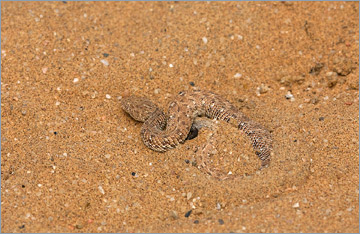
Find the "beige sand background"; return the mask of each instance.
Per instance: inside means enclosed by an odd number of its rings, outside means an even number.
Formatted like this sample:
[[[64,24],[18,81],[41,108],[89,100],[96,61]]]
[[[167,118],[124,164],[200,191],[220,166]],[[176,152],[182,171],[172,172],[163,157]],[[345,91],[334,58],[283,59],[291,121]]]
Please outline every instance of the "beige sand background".
[[[359,34],[359,4],[353,2],[80,2],[2,2],[1,12],[1,232],[359,232],[359,92],[358,88]],[[270,167],[257,172],[260,163],[243,133],[225,124],[218,125],[216,146],[219,152],[213,156],[212,166],[220,168],[225,173],[231,171],[237,179],[218,181],[197,168],[197,149],[205,144],[210,129],[201,129],[198,137],[166,153],[157,153],[145,147],[140,138],[141,124],[134,121],[121,110],[119,101],[125,92],[148,97],[166,110],[169,102],[179,91],[193,89],[192,85],[218,93],[233,103],[247,115],[271,130],[274,138],[274,153]]]

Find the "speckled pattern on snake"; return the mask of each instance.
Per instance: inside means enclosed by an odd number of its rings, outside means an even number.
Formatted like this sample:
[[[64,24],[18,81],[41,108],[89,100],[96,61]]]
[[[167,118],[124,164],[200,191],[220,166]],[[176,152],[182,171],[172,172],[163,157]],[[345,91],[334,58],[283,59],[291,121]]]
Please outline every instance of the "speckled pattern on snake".
[[[267,166],[270,161],[270,154],[272,150],[272,140],[270,132],[260,124],[249,119],[232,104],[222,97],[210,91],[193,90],[180,92],[170,104],[167,115],[155,104],[145,97],[131,96],[125,97],[121,99],[122,108],[133,118],[138,121],[144,122],[141,131],[141,136],[143,141],[146,146],[155,151],[164,152],[175,147],[180,143],[184,143],[191,128],[193,122],[196,117],[205,116],[211,119],[224,120],[244,132],[251,140],[252,145],[257,155],[262,161],[261,166]]]

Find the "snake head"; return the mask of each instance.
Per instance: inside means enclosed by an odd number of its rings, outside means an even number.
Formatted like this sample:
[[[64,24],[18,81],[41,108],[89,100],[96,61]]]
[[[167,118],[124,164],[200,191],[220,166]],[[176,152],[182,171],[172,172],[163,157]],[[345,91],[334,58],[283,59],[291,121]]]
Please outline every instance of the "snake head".
[[[133,96],[127,96],[129,97],[124,97],[121,99],[121,103],[122,109],[126,112],[134,119],[141,122],[145,122],[145,121],[152,113],[158,109],[158,106],[145,97]]]

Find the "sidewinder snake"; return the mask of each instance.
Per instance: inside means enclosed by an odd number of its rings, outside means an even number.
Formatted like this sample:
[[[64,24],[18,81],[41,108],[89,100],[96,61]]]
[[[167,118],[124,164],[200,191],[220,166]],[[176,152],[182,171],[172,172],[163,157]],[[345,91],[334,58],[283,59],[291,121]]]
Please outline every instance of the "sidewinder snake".
[[[184,143],[192,126],[194,119],[200,116],[205,116],[211,119],[223,120],[229,123],[235,127],[243,131],[250,139],[257,156],[260,158],[262,167],[269,165],[272,148],[272,140],[271,133],[263,126],[247,117],[228,101],[222,97],[210,91],[194,90],[190,91],[181,91],[170,104],[167,115],[154,103],[145,97],[132,96],[122,97],[121,102],[123,110],[129,114],[134,119],[143,123],[141,130],[141,136],[145,145],[154,151],[163,152],[176,147],[180,143]]]

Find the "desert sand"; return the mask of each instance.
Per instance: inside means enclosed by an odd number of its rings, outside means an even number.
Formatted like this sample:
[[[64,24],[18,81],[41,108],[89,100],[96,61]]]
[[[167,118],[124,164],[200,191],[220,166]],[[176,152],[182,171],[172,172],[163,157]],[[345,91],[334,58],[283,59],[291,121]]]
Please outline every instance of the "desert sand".
[[[359,232],[359,4],[355,2],[1,2],[1,232]],[[195,88],[210,90],[226,98],[250,118],[267,127],[273,135],[273,152],[270,167],[258,171],[260,163],[244,133],[225,123],[217,123],[217,129],[201,128],[197,137],[164,153],[152,151],[143,144],[140,133],[142,123],[135,121],[121,109],[120,101],[126,93],[147,97],[166,110],[170,101],[181,91]],[[208,134],[216,134],[216,152],[211,157],[211,166],[236,179],[218,180],[198,168],[198,151],[206,143]]]

